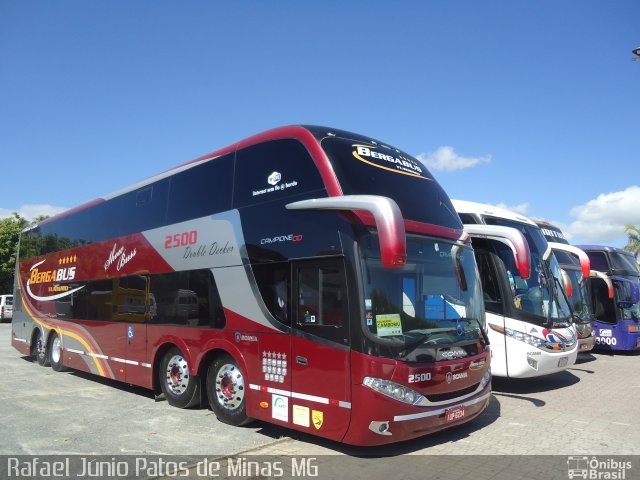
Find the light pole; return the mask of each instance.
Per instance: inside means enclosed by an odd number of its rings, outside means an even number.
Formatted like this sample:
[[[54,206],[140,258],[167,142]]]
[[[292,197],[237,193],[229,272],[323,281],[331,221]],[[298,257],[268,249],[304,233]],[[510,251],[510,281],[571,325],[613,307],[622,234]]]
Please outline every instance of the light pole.
[[[636,56],[631,59],[635,61],[640,61],[640,47],[634,49],[633,48],[632,53]]]

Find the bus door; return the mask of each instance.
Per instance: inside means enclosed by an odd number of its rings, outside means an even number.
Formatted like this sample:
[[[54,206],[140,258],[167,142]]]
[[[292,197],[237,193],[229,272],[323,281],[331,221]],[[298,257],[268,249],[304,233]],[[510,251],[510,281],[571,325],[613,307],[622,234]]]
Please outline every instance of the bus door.
[[[502,376],[507,376],[506,335],[495,335],[496,329],[505,329],[505,300],[510,297],[504,293],[504,279],[501,275],[507,275],[504,271],[504,265],[500,265],[501,261],[498,256],[485,250],[476,250],[475,255],[483,291],[487,328],[490,336],[492,356],[491,364],[493,373]]]
[[[349,312],[344,259],[323,259],[292,262],[293,313],[291,351],[292,387],[291,405],[292,424],[308,428],[312,432],[336,440],[342,439],[349,425],[351,412],[351,380],[349,324]]]
[[[491,343],[492,359],[492,372],[498,376],[508,376],[508,367],[507,342],[506,335],[495,333],[500,332],[504,333],[506,329],[511,327],[507,322],[507,317],[514,299],[515,290],[518,285],[530,277],[531,271],[531,254],[526,239],[517,229],[499,226],[483,225],[465,225],[465,232],[472,236],[476,260],[482,285],[488,330]],[[512,262],[511,270],[508,270],[504,262],[491,246],[490,242],[497,242],[494,246],[501,244],[509,248]]]
[[[145,367],[147,360],[146,352],[147,342],[147,328],[146,319],[148,318],[150,309],[149,278],[143,275],[136,275],[117,279],[114,289],[114,311],[113,318],[119,327],[117,333],[119,346],[118,351],[124,352],[124,357],[118,368],[119,372],[123,367],[125,371],[125,381],[137,385],[148,385],[149,367]]]

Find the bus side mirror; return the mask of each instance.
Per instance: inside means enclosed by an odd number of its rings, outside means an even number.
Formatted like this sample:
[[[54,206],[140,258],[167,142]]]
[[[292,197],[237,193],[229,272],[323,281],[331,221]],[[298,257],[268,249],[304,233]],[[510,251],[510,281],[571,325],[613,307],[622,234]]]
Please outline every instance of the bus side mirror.
[[[405,266],[407,258],[406,247],[406,235],[404,221],[400,209],[394,200],[387,197],[371,195],[346,195],[304,200],[287,204],[286,209],[291,210],[331,210],[352,211],[357,215],[359,211],[365,211],[372,215],[374,221],[364,223],[371,223],[377,228],[378,232],[382,263],[385,268],[401,268]],[[361,220],[363,215],[358,215]]]
[[[561,250],[572,254],[577,256],[581,267],[582,273],[584,279],[588,278],[590,274],[590,262],[589,258],[586,253],[582,250],[576,247],[571,245],[558,243],[554,242],[549,242],[548,245],[553,250]]]
[[[484,238],[506,244],[511,250],[514,256],[515,262],[522,279],[526,279],[530,278],[531,272],[531,260],[529,247],[525,238],[519,230],[509,227],[479,224],[464,224],[464,232],[474,238]]]

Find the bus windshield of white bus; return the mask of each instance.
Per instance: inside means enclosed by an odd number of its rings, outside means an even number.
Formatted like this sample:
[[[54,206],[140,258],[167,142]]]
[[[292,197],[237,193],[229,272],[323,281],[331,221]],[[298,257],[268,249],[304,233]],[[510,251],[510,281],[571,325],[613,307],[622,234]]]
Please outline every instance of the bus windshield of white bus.
[[[558,326],[571,322],[571,311],[565,297],[560,291],[560,284],[558,279],[562,278],[560,267],[554,255],[550,256],[549,260],[543,262],[543,256],[547,247],[547,243],[539,228],[517,222],[495,217],[485,217],[486,224],[499,225],[518,229],[525,237],[529,245],[531,256],[532,273],[529,279],[523,279],[519,276],[511,250],[506,246],[496,243],[497,252],[506,267],[516,313],[523,312],[519,319],[541,325],[550,324]]]
[[[574,315],[574,320],[580,323],[588,322],[593,319],[593,310],[592,312],[588,282],[583,277],[579,260],[575,255],[565,251],[554,249],[554,254],[571,285],[567,286],[571,292],[569,299]]]
[[[398,357],[406,356],[408,348],[412,351],[420,347],[432,347],[469,343],[485,342],[484,332],[480,330],[485,328],[484,307],[473,251],[468,246],[427,238],[408,236],[407,241],[408,260],[403,269],[387,269],[382,266],[377,236],[366,236],[360,243],[361,265],[363,275],[365,312],[364,327],[366,337],[377,343],[399,348]]]

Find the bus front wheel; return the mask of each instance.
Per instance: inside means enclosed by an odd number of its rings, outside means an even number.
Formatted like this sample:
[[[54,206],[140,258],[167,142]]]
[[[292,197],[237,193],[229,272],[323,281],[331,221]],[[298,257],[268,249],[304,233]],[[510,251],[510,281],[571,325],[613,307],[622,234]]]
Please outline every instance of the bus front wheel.
[[[178,348],[173,347],[165,353],[162,359],[158,373],[160,386],[163,393],[169,404],[175,407],[182,408],[188,408],[196,405],[199,401],[199,377],[191,375],[191,370],[185,357]]]
[[[214,360],[208,368],[206,387],[210,406],[220,421],[227,424],[238,426],[249,422],[251,420],[246,416],[245,378],[243,373],[234,359],[228,355],[222,355]]]

